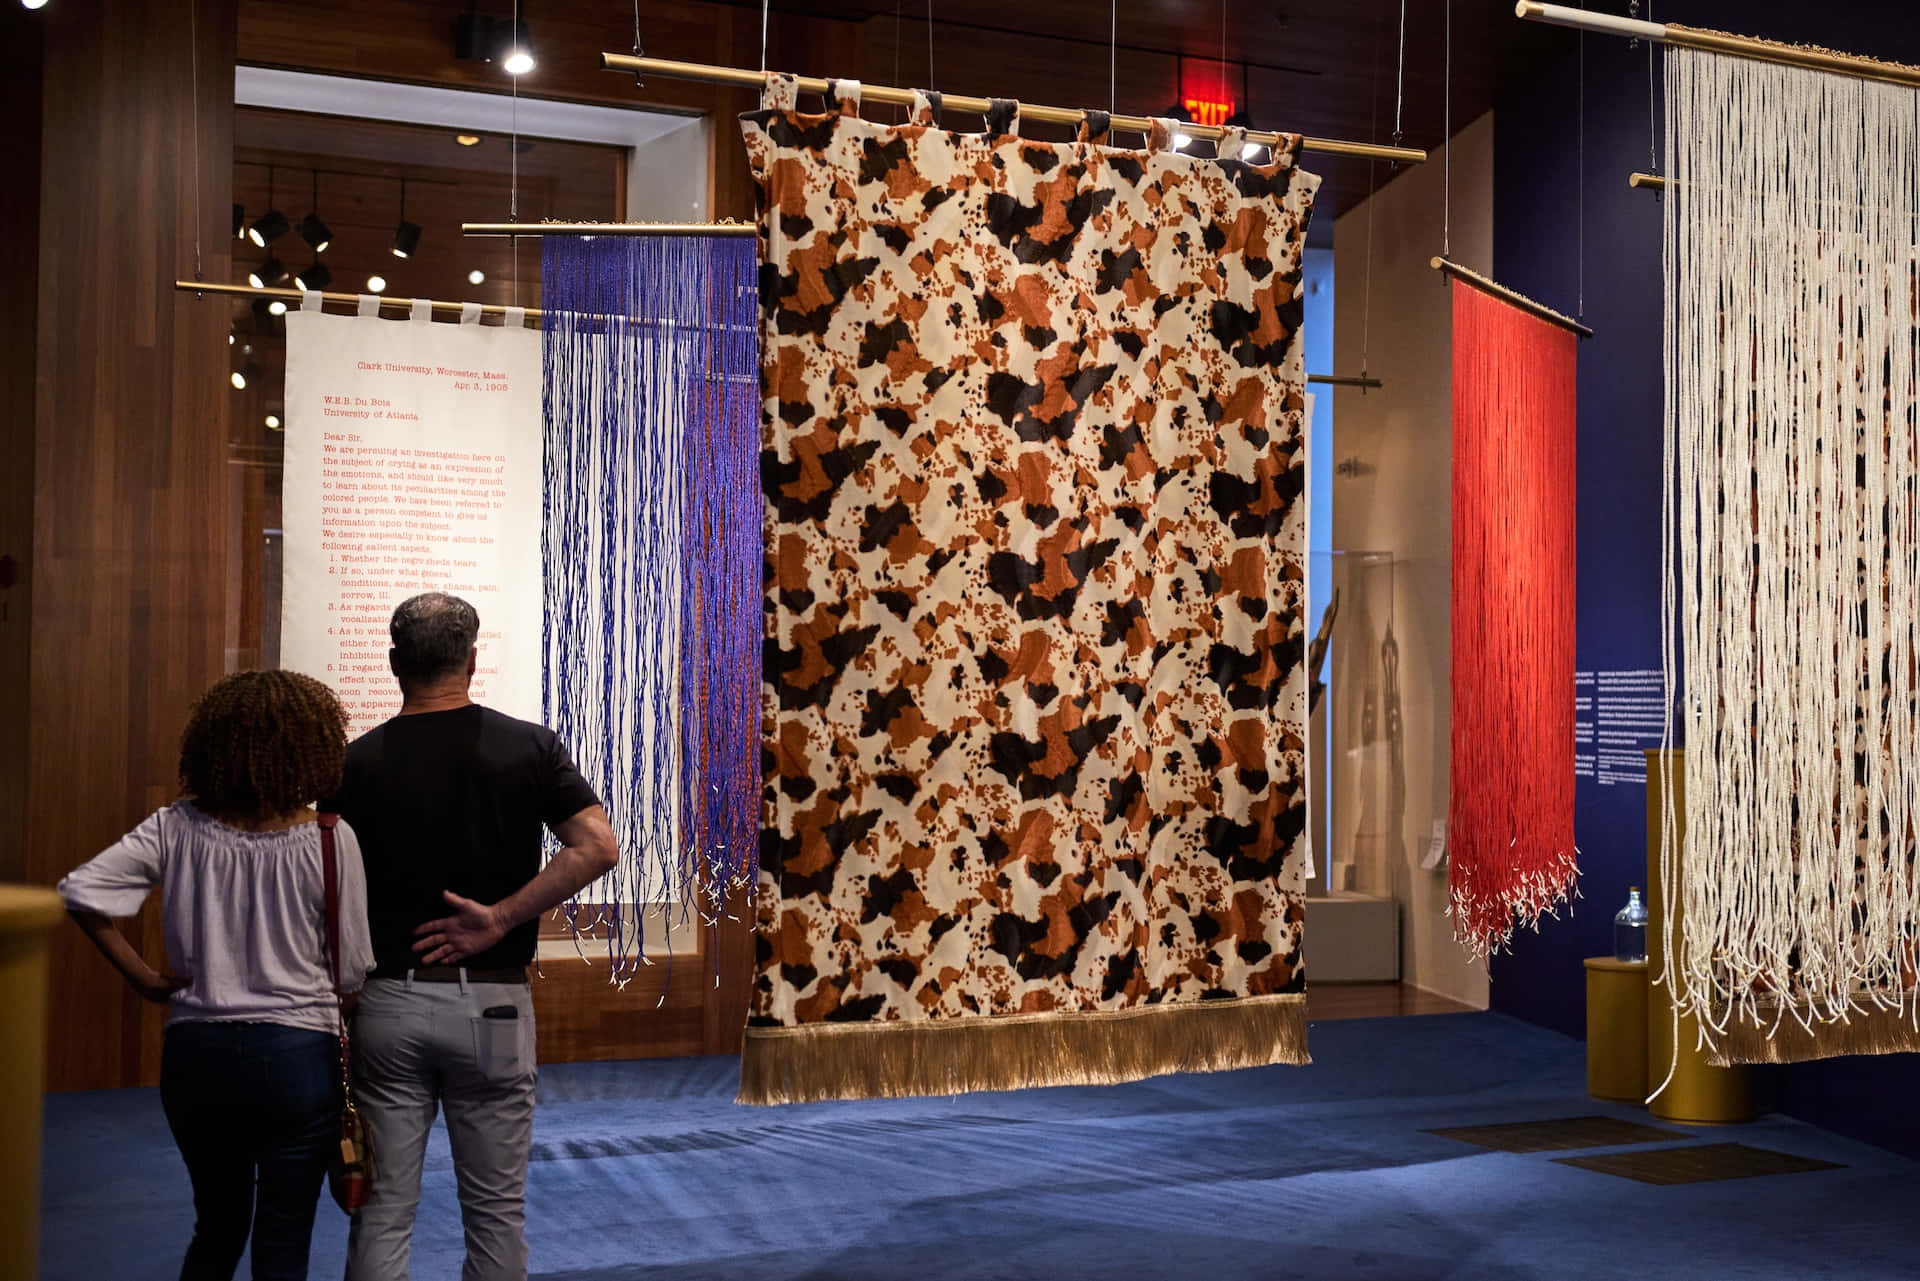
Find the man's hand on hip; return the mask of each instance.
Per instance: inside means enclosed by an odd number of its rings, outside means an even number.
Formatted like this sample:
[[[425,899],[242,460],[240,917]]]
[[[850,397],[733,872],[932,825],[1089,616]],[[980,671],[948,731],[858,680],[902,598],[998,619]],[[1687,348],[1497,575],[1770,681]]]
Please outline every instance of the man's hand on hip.
[[[481,904],[447,891],[442,896],[454,910],[452,915],[425,923],[416,930],[415,952],[420,954],[423,965],[457,965],[490,948],[502,938],[510,927],[497,906]]]

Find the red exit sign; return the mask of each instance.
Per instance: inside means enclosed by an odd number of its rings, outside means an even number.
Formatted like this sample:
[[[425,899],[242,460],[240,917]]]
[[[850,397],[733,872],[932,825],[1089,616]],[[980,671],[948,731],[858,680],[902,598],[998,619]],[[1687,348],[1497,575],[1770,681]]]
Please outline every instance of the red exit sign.
[[[1185,99],[1183,105],[1190,114],[1194,123],[1210,126],[1219,126],[1224,124],[1228,118],[1234,114],[1234,104],[1231,100],[1219,101],[1190,97]]]

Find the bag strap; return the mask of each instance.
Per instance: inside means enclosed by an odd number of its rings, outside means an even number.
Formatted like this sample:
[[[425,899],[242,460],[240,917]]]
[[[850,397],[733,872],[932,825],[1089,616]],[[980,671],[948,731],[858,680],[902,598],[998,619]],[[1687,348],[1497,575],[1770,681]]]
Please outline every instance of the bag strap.
[[[339,939],[339,876],[335,830],[338,820],[338,814],[323,812],[318,815],[323,871],[325,914],[325,944],[329,974],[336,998],[340,998]]]
[[[339,871],[335,831],[339,815],[323,811],[318,816],[321,844],[325,913],[325,945],[329,973],[336,1001],[342,1094],[344,1110],[343,1123],[354,1111],[351,1090],[351,1049],[343,995],[340,989]]]

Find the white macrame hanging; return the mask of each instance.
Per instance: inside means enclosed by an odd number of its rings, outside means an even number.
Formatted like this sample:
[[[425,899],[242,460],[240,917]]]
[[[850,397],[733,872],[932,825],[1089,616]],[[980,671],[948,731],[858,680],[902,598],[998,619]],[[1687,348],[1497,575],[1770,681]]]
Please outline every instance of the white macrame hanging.
[[[1920,814],[1920,725],[1916,719],[1920,574],[1920,439],[1916,439],[1916,248],[1920,235],[1920,96],[1912,89],[1691,50],[1669,49],[1666,59],[1666,546],[1665,614],[1671,745],[1685,744],[1684,850],[1676,842],[1671,786],[1661,854],[1665,902],[1683,909],[1679,930],[1668,934],[1664,977],[1681,1015],[1698,1015],[1707,1044],[1720,1062],[1780,1061],[1920,1048],[1913,962],[1920,912],[1914,857]]]

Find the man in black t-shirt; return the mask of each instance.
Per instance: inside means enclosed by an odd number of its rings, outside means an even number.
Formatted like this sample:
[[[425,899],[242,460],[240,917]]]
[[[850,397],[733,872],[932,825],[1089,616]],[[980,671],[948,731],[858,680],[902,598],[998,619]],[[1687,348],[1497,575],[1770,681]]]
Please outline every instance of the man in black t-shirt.
[[[533,1011],[528,982],[540,916],[612,868],[618,857],[606,812],[554,733],[471,702],[479,620],[470,603],[433,592],[405,601],[392,616],[390,664],[405,697],[401,713],[350,745],[338,810],[360,839],[376,964],[355,1014],[355,1095],[369,1127],[377,1168],[369,1203],[355,1216],[349,1243],[348,1281],[406,1278],[425,1144],[437,1107],[445,1109],[468,1251],[463,1281],[522,1281],[527,1273],[523,1207],[536,1081]],[[552,831],[564,847],[542,868],[543,827]]]

